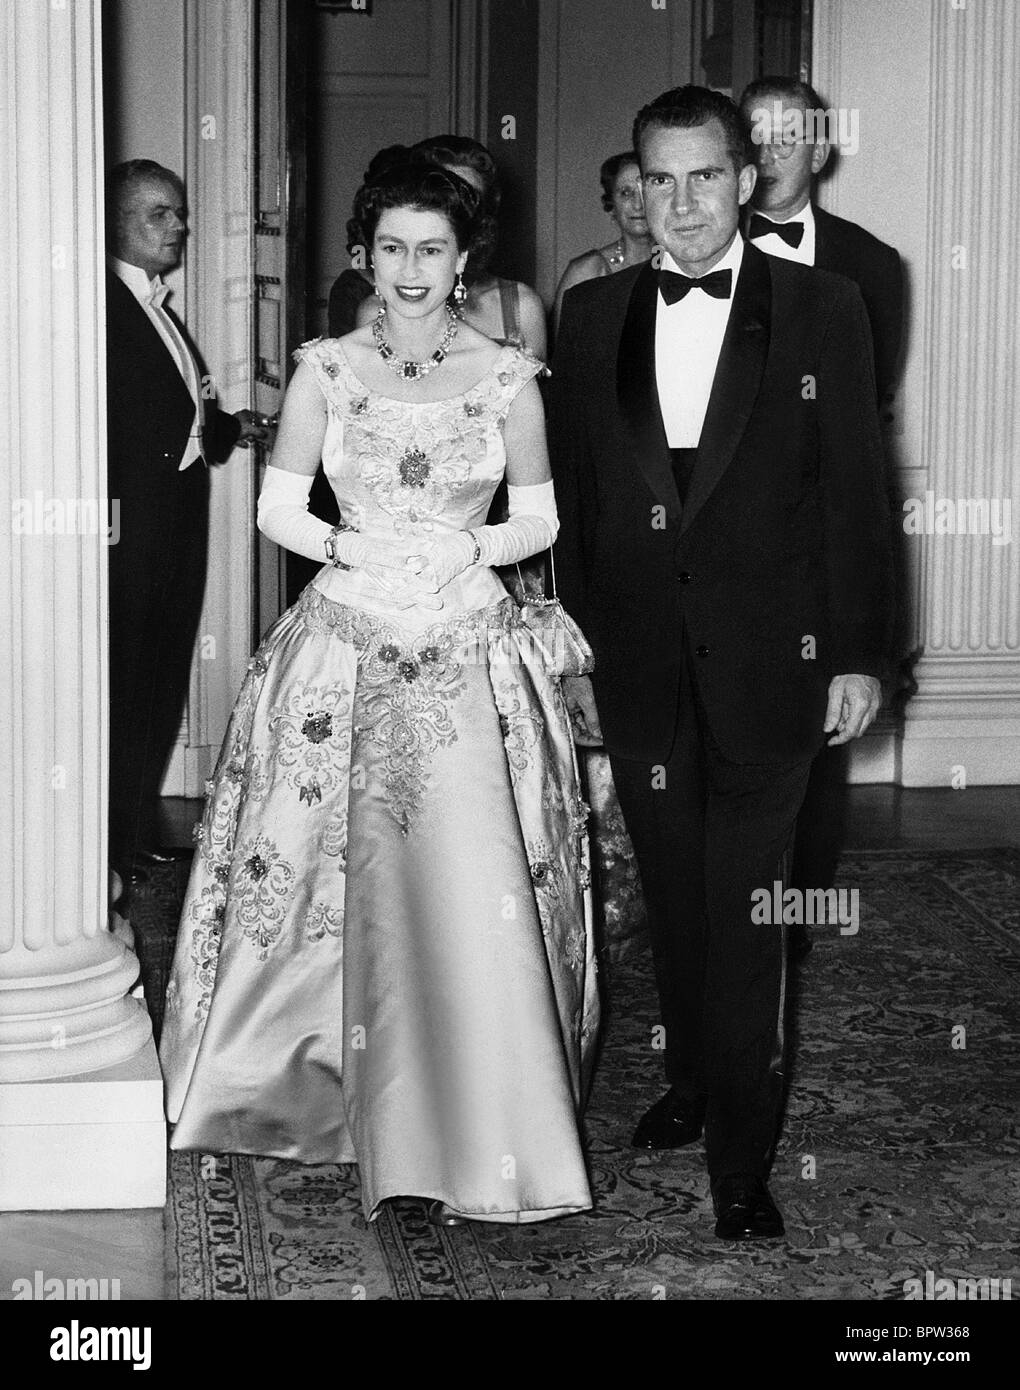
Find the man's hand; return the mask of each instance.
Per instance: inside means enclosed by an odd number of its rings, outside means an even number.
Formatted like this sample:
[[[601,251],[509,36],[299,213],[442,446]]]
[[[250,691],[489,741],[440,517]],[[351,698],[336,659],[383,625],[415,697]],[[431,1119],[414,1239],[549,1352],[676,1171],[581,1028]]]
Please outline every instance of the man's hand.
[[[590,677],[586,676],[565,677],[562,686],[575,742],[578,746],[597,747],[602,746],[603,740]]]
[[[275,433],[277,417],[268,417],[246,409],[235,413],[235,417],[241,426],[241,431],[235,446],[248,448],[253,442],[266,447],[271,446]]]
[[[857,674],[835,676],[829,684],[828,701],[824,730],[827,734],[835,730],[835,736],[828,740],[828,747],[841,745],[861,736],[873,722],[881,706],[881,685],[875,677]]]

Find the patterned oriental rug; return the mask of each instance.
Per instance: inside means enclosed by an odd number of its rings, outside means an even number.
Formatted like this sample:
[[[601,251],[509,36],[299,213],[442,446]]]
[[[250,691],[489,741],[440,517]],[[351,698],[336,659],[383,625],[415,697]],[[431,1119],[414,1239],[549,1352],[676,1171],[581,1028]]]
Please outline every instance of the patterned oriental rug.
[[[390,1205],[370,1228],[360,1213],[356,1168],[332,1165],[309,1167],[280,1160],[173,1154],[166,1225],[170,1296],[190,1300],[388,1299],[392,1300],[903,1299],[913,1279],[1011,1279],[1018,1292],[1019,1132],[1015,1102],[1015,1061],[1020,1033],[1020,851],[997,849],[976,852],[870,851],[844,855],[838,884],[859,891],[859,930],[817,926],[813,950],[792,983],[792,1052],[787,1113],[771,1184],[786,1219],[787,1239],[773,1246],[732,1247],[714,1239],[701,1146],[671,1154],[641,1154],[627,1147],[634,1121],[663,1088],[658,1054],[651,1049],[655,996],[647,950],[638,948],[605,969],[610,1017],[585,1128],[597,1204],[593,1213],[539,1225],[432,1228],[416,1198]],[[162,1000],[185,865],[158,873],[141,891],[134,917],[149,999]]]

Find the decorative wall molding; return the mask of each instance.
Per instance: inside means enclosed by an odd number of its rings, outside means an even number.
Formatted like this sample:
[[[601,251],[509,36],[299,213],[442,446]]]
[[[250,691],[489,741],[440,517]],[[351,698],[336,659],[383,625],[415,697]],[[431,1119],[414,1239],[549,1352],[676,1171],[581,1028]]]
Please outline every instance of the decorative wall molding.
[[[476,139],[488,145],[489,135],[488,128],[489,6],[484,0],[452,0],[453,62],[455,80],[451,82],[450,130]]]
[[[251,314],[252,137],[250,52],[252,48],[253,0],[225,0],[215,5],[186,0],[184,77],[185,179],[191,213],[185,295],[185,320],[214,382],[221,407],[232,412],[251,405]],[[200,797],[213,766],[249,658],[253,620],[253,569],[256,538],[254,516],[258,482],[252,452],[241,449],[211,472],[209,557],[205,595],[183,729],[163,782],[164,795]]]

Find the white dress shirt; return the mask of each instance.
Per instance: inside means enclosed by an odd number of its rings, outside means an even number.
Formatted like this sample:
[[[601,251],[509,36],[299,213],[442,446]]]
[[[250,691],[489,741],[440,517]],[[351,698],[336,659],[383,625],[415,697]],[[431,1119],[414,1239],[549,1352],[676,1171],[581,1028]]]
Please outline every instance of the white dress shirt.
[[[183,456],[178,471],[182,471],[203,457],[202,440],[204,410],[198,368],[191,351],[174,323],[161,305],[170,291],[158,275],[151,280],[142,268],[109,255],[107,259],[110,268],[133,294],[158,332],[180,373],[195,405],[195,414]]]
[[[765,218],[772,222],[803,223],[804,233],[799,246],[793,247],[776,234],[769,234],[753,237],[752,244],[765,253],[811,266],[815,265],[815,251],[816,229],[812,206],[809,201],[801,211],[787,219]],[[748,226],[753,215],[765,217],[763,213],[749,213],[748,218]]]
[[[732,286],[730,299],[717,299],[698,289],[691,290],[680,300],[669,306],[658,293],[655,326],[655,371],[660,408],[668,444],[672,448],[693,448],[699,442],[743,255],[743,240],[738,232],[726,253],[711,271],[732,269]],[[683,274],[667,252],[662,258],[662,268]]]

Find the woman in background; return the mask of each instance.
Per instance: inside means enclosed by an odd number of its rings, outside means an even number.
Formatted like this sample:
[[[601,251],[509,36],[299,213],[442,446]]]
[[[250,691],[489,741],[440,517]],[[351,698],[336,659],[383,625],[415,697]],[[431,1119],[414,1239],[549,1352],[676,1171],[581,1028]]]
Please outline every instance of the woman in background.
[[[464,320],[497,342],[518,346],[533,357],[545,362],[547,354],[546,313],[540,298],[532,288],[518,281],[495,276],[488,267],[498,239],[498,218],[501,196],[494,160],[487,148],[471,138],[449,134],[429,138],[418,143],[415,149],[461,177],[475,188],[481,196],[479,236],[463,275],[467,296],[460,302]]]
[[[563,295],[569,288],[586,280],[601,277],[643,262],[651,257],[653,244],[645,218],[640,168],[635,152],[628,151],[608,158],[601,166],[602,205],[617,227],[618,235],[614,241],[602,247],[588,251],[570,261],[560,280],[555,299],[555,319],[558,324]]]

